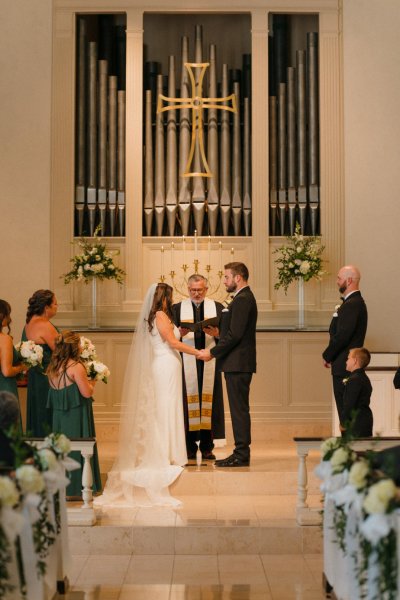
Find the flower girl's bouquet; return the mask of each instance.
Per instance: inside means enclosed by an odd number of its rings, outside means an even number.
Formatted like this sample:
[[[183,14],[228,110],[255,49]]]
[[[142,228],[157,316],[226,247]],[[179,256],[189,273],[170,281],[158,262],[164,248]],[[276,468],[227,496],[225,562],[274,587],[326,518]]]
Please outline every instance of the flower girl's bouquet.
[[[107,384],[108,378],[110,375],[110,371],[106,365],[101,362],[97,360],[93,360],[91,361],[86,361],[85,365],[89,379],[99,381],[101,381]]]
[[[42,347],[31,340],[18,342],[15,347],[18,353],[18,355],[22,363],[30,367],[42,366],[43,355],[43,351]]]
[[[110,371],[106,365],[98,360],[96,349],[94,344],[88,338],[81,336],[80,343],[82,349],[81,354],[81,359],[83,362],[87,372],[89,379],[107,383]]]

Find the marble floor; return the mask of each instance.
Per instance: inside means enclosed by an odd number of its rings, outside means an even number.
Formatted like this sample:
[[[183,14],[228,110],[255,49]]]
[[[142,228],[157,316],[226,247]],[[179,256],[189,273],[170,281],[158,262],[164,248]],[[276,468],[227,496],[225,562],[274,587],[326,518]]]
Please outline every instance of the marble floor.
[[[216,469],[212,463],[191,463],[175,484],[172,493],[184,503],[178,510],[157,507],[128,509],[117,508],[106,513],[96,509],[98,521],[93,528],[70,527],[70,543],[74,554],[70,580],[71,586],[67,594],[58,598],[68,600],[187,600],[311,600],[324,598],[322,583],[321,531],[319,527],[301,527],[296,524],[297,458],[294,443],[254,444],[252,448],[252,462],[250,467],[231,470]],[[99,444],[100,463],[103,477],[111,465],[117,449],[113,443]],[[319,509],[321,498],[312,471],[318,459],[318,455],[310,455],[309,503]],[[230,446],[214,450],[218,458],[226,456],[231,450]]]
[[[325,597],[322,590],[322,556],[313,554],[296,555],[292,554],[275,556],[259,554],[260,555],[143,555],[139,556],[75,555],[70,581],[71,587],[67,594],[57,596],[58,600],[200,600],[321,600]]]

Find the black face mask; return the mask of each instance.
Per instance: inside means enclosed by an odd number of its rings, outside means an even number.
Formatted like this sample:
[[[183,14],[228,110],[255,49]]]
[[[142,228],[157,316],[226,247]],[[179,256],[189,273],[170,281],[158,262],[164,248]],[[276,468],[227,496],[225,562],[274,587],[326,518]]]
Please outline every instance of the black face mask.
[[[347,287],[347,283],[345,284],[344,284],[339,288],[339,292],[342,294],[344,294],[345,290],[346,292]]]

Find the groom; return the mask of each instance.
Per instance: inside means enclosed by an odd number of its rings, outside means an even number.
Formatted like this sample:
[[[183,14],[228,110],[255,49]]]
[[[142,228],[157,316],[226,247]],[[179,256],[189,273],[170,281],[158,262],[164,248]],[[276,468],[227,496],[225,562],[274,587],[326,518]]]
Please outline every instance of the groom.
[[[226,383],[231,415],[235,446],[233,454],[226,458],[215,462],[216,467],[234,467],[249,466],[250,460],[251,426],[249,404],[249,393],[252,376],[256,369],[256,333],[257,307],[255,298],[248,285],[249,272],[245,264],[238,262],[233,262],[225,265],[224,282],[227,292],[232,293],[233,299],[227,308],[222,311],[220,326],[220,336],[219,343],[210,350],[206,349],[201,351],[199,357],[206,361],[216,358],[218,370],[224,372]]]

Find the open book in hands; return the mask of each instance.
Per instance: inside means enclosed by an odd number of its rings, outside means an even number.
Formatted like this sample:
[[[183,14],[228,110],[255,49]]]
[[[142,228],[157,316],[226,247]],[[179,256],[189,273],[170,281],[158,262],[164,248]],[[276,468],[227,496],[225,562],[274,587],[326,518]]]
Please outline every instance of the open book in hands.
[[[220,320],[218,316],[215,316],[195,323],[193,322],[181,321],[180,326],[189,330],[192,332],[198,332],[202,330],[207,327],[218,327]]]

